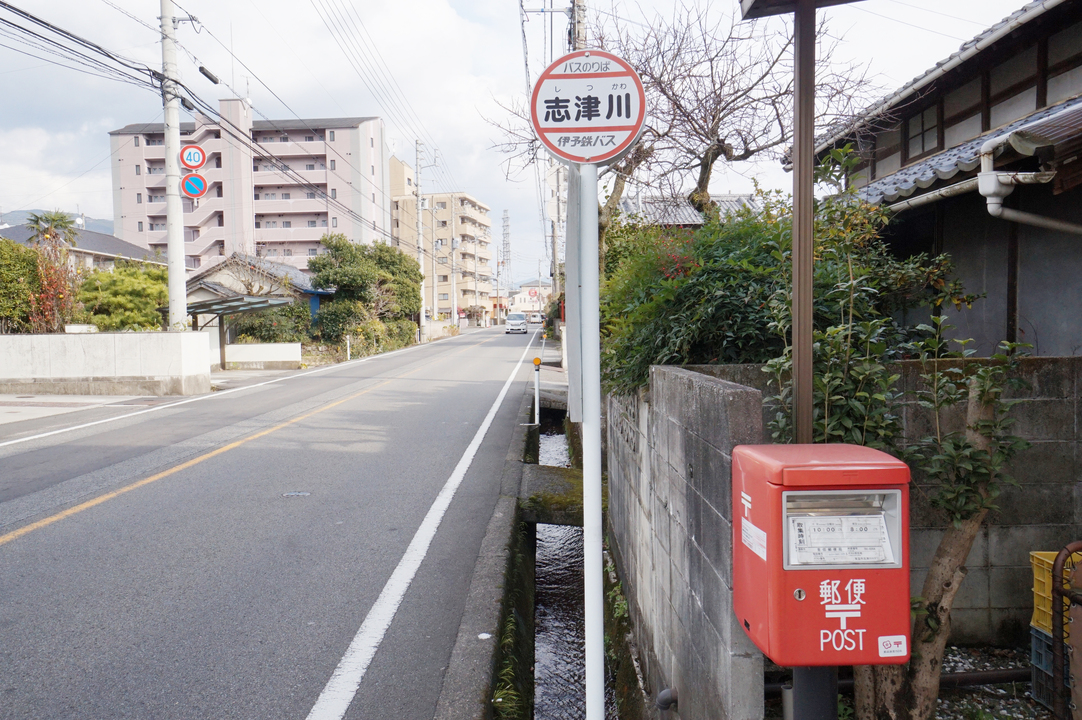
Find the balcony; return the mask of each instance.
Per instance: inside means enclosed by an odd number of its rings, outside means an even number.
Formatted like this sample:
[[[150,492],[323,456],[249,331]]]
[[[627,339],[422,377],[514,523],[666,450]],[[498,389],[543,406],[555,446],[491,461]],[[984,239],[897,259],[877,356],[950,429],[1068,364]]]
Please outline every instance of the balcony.
[[[310,199],[302,197],[298,199],[280,199],[280,192],[276,192],[278,198],[270,200],[263,200],[261,192],[261,199],[254,201],[254,210],[256,214],[270,214],[303,213],[307,214],[318,213],[326,213],[328,208],[328,200],[320,198]],[[292,195],[301,193],[290,193]]]
[[[274,186],[297,185],[301,183],[296,179],[299,175],[304,182],[316,185],[327,185],[328,170],[303,170],[304,165],[291,164],[291,170],[288,174],[284,171],[262,171],[263,164],[260,165],[261,170],[253,172],[253,181],[255,186],[266,185]]]
[[[324,233],[328,232],[329,228],[320,226],[316,227],[270,228],[262,227],[254,230],[254,238],[256,242],[314,242],[319,240]]]
[[[326,143],[321,141],[305,142],[290,142],[286,143],[276,142],[268,142],[261,140],[252,153],[256,155],[260,154],[259,146],[265,147],[267,151],[278,157],[313,157],[321,160],[326,157],[327,153]]]

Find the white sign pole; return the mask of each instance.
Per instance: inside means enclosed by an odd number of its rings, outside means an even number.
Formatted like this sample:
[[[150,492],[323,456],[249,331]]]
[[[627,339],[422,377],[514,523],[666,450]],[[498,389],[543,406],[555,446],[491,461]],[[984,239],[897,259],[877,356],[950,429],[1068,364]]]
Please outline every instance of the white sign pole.
[[[604,661],[604,624],[602,543],[603,535],[601,454],[601,409],[598,229],[598,165],[582,163],[579,167],[580,200],[579,207],[579,277],[581,288],[579,308],[581,335],[583,482],[584,569],[585,601],[585,658],[586,720],[605,720]]]

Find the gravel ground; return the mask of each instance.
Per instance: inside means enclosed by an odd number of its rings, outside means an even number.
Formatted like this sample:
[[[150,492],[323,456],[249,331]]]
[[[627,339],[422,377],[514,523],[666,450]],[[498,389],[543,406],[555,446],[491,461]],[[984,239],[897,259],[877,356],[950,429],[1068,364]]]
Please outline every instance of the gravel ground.
[[[1011,683],[1000,685],[992,685],[941,690],[936,716],[937,720],[943,720],[960,718],[967,720],[1034,719],[1051,720],[1053,714],[1030,698],[1030,683]],[[944,658],[944,672],[959,672],[1020,667],[1031,668],[1029,649],[960,648],[949,646]]]
[[[1024,682],[941,690],[935,720],[1052,720],[1052,713],[1030,698],[1030,683]],[[1031,666],[1029,649],[961,648],[951,646],[947,648],[944,660],[944,672],[960,672],[1023,667],[1029,670]],[[765,717],[769,720],[780,719],[782,715],[780,698],[767,699]],[[839,718],[852,718],[852,695],[842,696],[842,707],[849,709],[849,715],[843,709]],[[782,670],[768,663],[768,670]]]

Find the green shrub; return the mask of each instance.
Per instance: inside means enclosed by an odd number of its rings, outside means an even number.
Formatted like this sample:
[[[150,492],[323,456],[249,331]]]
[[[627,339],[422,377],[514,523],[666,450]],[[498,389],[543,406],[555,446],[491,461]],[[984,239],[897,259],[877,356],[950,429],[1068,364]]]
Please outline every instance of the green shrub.
[[[40,291],[40,282],[38,270],[38,256],[36,251],[13,241],[0,238],[0,330],[7,332],[26,332],[30,329],[31,295]]]
[[[304,342],[310,338],[312,319],[309,306],[304,298],[296,298],[292,304],[255,313],[239,316],[234,321],[238,337],[246,336],[252,338],[254,342],[267,343]]]
[[[352,333],[358,327],[369,319],[369,314],[364,304],[358,300],[336,299],[320,306],[316,321],[320,339],[338,343],[346,334]]]
[[[157,308],[168,304],[168,272],[166,267],[133,262],[118,261],[112,270],[95,270],[81,283],[77,300],[83,305],[86,319],[103,331],[132,330],[156,330],[162,326],[162,317]]]
[[[698,231],[643,229],[647,242],[625,241],[632,249],[602,290],[603,378],[610,391],[629,392],[646,383],[651,364],[763,363],[782,354],[788,340],[791,263],[791,207],[780,194],[761,194],[762,211],[746,211],[721,219],[710,216]],[[886,211],[844,194],[818,203],[815,227],[814,323],[817,330],[880,318],[905,317],[906,311],[944,292],[956,302],[970,302],[947,279],[952,268],[948,257],[919,255],[903,261],[895,259],[878,236],[887,222]],[[886,334],[900,342],[906,339],[903,327]]]
[[[399,319],[397,320],[387,320],[383,321],[387,329],[389,341],[394,349],[408,347],[416,343],[417,324],[410,320]]]

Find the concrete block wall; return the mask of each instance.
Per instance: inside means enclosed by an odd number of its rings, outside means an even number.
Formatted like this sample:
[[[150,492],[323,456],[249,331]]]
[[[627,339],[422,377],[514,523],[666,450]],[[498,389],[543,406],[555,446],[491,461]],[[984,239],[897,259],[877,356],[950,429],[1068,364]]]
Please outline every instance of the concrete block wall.
[[[136,333],[97,333],[30,335],[0,335],[0,393],[138,395],[189,395],[210,392],[210,364],[209,343],[206,333],[178,332],[140,332]]]
[[[254,343],[226,344],[226,369],[297,369],[301,367],[302,358],[301,343]]]
[[[688,719],[757,720],[763,717],[763,658],[740,627],[732,611],[730,468],[733,446],[761,442],[762,395],[756,390],[682,368],[652,367],[650,391],[637,398],[609,398],[607,403],[610,543],[625,588],[647,684],[653,696],[668,686],[678,689],[679,707],[668,716]]]
[[[1019,486],[1005,487],[997,503],[999,510],[990,514],[967,559],[968,573],[952,610],[952,642],[964,644],[992,644],[1002,646],[1028,646],[1032,603],[1032,573],[1028,554],[1032,550],[1057,550],[1069,542],[1082,539],[1082,458],[1079,454],[1082,432],[1082,357],[1034,357],[1021,360],[1019,377],[1027,387],[1007,393],[1018,402],[1010,412],[1015,421],[1012,431],[1033,445],[1017,457],[1008,470]],[[911,494],[911,523],[912,593],[918,595],[947,520],[928,501],[933,490],[914,472],[915,489]],[[901,414],[906,437],[919,437],[930,433],[932,418],[927,410],[917,405],[915,395],[921,371],[919,361],[897,363],[901,388],[907,393]],[[757,365],[715,365],[689,368],[709,375],[759,389],[765,398],[778,393],[772,378]],[[768,424],[776,409],[764,402],[762,442],[771,442]],[[946,430],[962,430],[964,421],[959,412]]]

